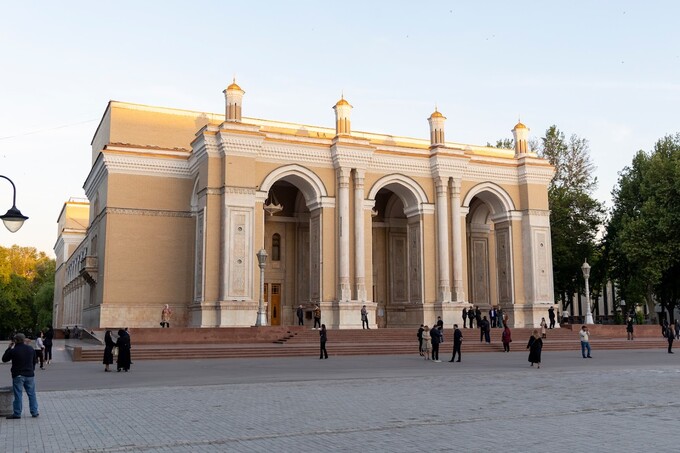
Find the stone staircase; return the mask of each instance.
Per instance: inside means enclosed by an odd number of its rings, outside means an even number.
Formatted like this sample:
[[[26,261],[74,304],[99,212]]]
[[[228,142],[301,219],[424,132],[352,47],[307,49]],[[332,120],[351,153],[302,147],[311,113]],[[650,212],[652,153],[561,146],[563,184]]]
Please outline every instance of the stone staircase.
[[[164,360],[187,359],[224,358],[288,357],[314,356],[319,353],[319,331],[306,328],[292,327],[288,330],[283,329],[277,339],[248,343],[236,343],[225,340],[208,343],[138,344],[133,339],[132,360]],[[418,347],[415,329],[396,328],[392,329],[351,330],[329,330],[327,348],[330,355],[374,355],[417,354]],[[624,325],[617,329],[603,329],[599,335],[595,325],[591,343],[594,350],[615,349],[663,349],[667,347],[667,341],[659,335],[657,326],[637,326],[637,329],[645,328],[634,341],[627,341]],[[501,339],[501,329],[492,329],[490,345],[479,341],[479,329],[462,329],[464,338],[462,352],[467,353],[498,352],[503,350]],[[565,328],[548,330],[547,337],[544,341],[544,351],[580,351],[578,332]],[[72,348],[73,361],[102,361],[103,347],[84,344]],[[524,350],[533,328],[512,328],[513,342],[511,346],[512,351]],[[441,347],[443,354],[450,353],[452,347],[453,329],[444,330],[445,342]]]

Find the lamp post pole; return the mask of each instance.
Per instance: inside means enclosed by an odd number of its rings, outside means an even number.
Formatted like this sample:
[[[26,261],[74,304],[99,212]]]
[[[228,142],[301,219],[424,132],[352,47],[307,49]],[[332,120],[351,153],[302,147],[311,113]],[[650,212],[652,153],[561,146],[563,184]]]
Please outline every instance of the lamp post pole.
[[[254,326],[266,326],[267,324],[266,314],[264,310],[264,272],[266,261],[268,255],[265,249],[261,249],[256,255],[258,259],[258,263],[260,270],[260,289],[258,309],[256,322]]]
[[[28,217],[24,216],[16,207],[16,188],[14,184],[11,179],[5,176],[0,175],[0,177],[9,181],[13,188],[13,200],[12,207],[7,211],[8,212],[0,217],[8,230],[13,233],[17,232],[22,226],[24,222]]]
[[[581,266],[583,274],[585,281],[585,294],[587,311],[586,318],[586,324],[594,324],[591,308],[589,289],[589,275],[591,267],[585,259],[583,265]]]

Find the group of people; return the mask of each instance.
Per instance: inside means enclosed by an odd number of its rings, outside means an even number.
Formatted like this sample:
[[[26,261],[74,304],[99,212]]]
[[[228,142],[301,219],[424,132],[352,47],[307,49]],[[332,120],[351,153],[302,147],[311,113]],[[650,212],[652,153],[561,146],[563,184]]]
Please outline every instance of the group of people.
[[[474,308],[470,307],[469,310],[467,307],[462,309],[463,328],[468,328],[468,322],[469,324],[469,328],[474,328],[475,324],[479,329],[486,318],[482,313],[478,305]],[[491,307],[488,312],[488,323],[490,328],[503,328],[508,323],[508,316],[503,312],[502,308],[496,309],[495,307]]]
[[[321,320],[321,309],[317,303],[312,311],[314,324],[313,325],[313,329],[320,328],[322,327]],[[300,306],[296,309],[296,315],[298,319],[298,325],[303,327],[304,323],[304,314],[305,312],[302,305],[298,305]]]
[[[111,372],[110,366],[116,359],[117,369],[118,372],[123,371],[128,372],[132,363],[131,358],[131,346],[130,335],[127,329],[119,329],[116,341],[113,340],[111,329],[106,331],[104,339],[105,347],[103,357],[103,363],[105,366],[104,372]]]

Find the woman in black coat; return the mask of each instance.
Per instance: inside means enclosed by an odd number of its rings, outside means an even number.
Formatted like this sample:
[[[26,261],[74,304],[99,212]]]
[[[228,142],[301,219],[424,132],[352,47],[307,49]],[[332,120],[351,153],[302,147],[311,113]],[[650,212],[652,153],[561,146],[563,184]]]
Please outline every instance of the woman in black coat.
[[[103,358],[103,363],[105,366],[105,372],[110,372],[109,365],[113,364],[113,350],[115,343],[112,338],[111,331],[107,330],[105,334],[104,342],[105,346]]]
[[[126,331],[121,328],[118,332],[118,338],[116,344],[118,348],[117,369],[118,373],[122,369],[127,372],[130,368],[131,362],[131,350],[130,338]]]
[[[51,364],[52,355],[52,351],[54,335],[54,331],[52,326],[49,326],[45,334],[44,343],[45,350],[44,352],[45,356],[44,358],[47,364]]]
[[[538,364],[538,368],[540,368],[541,358],[541,352],[543,343],[539,333],[538,330],[535,329],[532,336],[530,338],[526,348],[530,350],[530,352],[528,360],[533,368],[534,363]]]

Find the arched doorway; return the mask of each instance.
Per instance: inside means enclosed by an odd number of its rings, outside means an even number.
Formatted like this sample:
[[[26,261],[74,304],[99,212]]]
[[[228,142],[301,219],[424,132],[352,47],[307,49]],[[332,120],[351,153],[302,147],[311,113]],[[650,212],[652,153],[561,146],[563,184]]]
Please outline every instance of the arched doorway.
[[[486,183],[471,190],[464,203],[469,209],[466,219],[469,299],[472,304],[479,307],[483,312],[491,307],[509,309],[514,302],[513,280],[512,229],[510,212],[514,209],[509,195],[496,186]]]
[[[293,325],[298,323],[294,312],[300,304],[308,314],[321,299],[321,204],[321,200],[326,192],[319,179],[312,172],[296,165],[279,168],[270,174],[261,185],[261,189],[266,191],[265,205],[277,204],[281,206],[281,211],[264,213],[263,243],[269,257],[265,270],[265,301],[267,305],[267,318],[270,325]]]
[[[372,227],[373,299],[377,304],[378,327],[393,327],[411,325],[422,317],[423,289],[422,202],[424,194],[416,184],[409,180],[397,180],[391,175],[376,183],[369,196],[375,203],[373,211]]]

